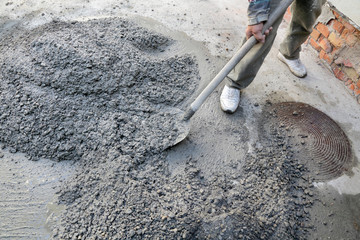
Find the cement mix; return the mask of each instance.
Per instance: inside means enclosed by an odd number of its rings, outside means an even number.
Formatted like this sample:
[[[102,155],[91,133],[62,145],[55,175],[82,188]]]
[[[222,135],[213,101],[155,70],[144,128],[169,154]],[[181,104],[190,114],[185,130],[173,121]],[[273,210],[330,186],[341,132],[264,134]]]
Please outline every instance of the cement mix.
[[[170,177],[164,152],[176,135],[171,108],[178,105],[194,90],[197,76],[196,65],[191,57],[169,57],[164,53],[172,41],[165,37],[148,31],[122,19],[103,19],[83,22],[54,22],[35,29],[26,34],[12,34],[2,45],[2,54],[1,85],[1,139],[12,152],[25,152],[34,160],[42,156],[55,160],[80,160],[81,166],[74,178],[69,180],[60,193],[60,202],[66,204],[67,208],[59,225],[55,226],[54,237],[63,239],[100,237],[105,239],[112,238],[215,238],[219,236],[227,238],[303,238],[306,229],[298,224],[306,220],[305,206],[312,206],[305,195],[301,202],[293,204],[291,198],[298,194],[291,190],[297,185],[302,174],[296,160],[288,156],[281,135],[276,135],[277,142],[274,147],[268,139],[263,145],[270,145],[267,150],[246,158],[244,173],[228,177],[205,179],[189,158],[189,166],[183,174]],[[255,191],[249,191],[252,186],[262,186]],[[311,188],[311,181],[300,188]]]

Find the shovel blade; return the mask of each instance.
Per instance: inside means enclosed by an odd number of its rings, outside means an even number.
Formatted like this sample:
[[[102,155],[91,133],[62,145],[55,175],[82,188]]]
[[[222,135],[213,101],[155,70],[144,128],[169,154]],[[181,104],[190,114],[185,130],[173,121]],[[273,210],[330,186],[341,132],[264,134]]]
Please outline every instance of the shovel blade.
[[[178,135],[174,142],[173,141],[173,146],[174,146],[178,144],[184,140],[188,135],[190,131],[190,121],[188,120],[182,120],[176,123],[176,127],[178,130]]]

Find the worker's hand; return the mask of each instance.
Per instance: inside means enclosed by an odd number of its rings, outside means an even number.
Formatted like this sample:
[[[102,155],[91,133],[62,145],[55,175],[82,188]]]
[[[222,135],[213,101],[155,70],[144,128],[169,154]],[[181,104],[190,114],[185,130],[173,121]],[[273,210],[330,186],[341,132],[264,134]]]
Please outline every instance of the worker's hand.
[[[263,27],[263,23],[259,23],[261,24],[252,25],[248,25],[246,31],[246,37],[247,39],[253,36],[257,39],[258,42],[263,43],[265,42],[265,39],[269,34],[272,29],[272,27],[271,27],[264,32],[264,34],[262,34]]]

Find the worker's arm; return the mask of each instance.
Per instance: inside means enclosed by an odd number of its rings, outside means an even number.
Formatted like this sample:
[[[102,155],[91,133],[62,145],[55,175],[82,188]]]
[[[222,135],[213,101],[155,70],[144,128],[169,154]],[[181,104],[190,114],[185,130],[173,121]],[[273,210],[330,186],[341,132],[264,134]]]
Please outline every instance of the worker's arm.
[[[265,41],[265,37],[268,35],[272,28],[266,30],[264,34],[261,33],[263,28],[263,23],[267,21],[268,20],[270,8],[269,9],[270,4],[270,0],[248,0],[249,1],[248,14],[248,25],[246,31],[246,37],[248,38],[254,35],[254,36],[259,42],[264,43]]]
[[[270,0],[248,0],[249,4],[248,9],[248,25],[254,25],[267,21],[269,16],[270,8]]]

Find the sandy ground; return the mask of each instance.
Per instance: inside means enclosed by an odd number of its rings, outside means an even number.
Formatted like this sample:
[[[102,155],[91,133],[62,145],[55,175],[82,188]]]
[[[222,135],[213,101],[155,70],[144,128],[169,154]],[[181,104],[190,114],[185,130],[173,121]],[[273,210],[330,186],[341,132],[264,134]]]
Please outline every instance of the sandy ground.
[[[360,149],[360,131],[359,127],[360,109],[354,98],[349,94],[345,88],[318,60],[310,47],[304,46],[301,57],[308,69],[308,77],[299,79],[290,74],[286,67],[276,60],[277,48],[285,32],[286,24],[282,24],[273,48],[254,82],[243,92],[239,112],[230,116],[220,112],[218,100],[221,88],[217,89],[194,116],[191,123],[192,127],[188,140],[168,152],[169,168],[172,174],[181,173],[186,167],[186,155],[197,159],[196,165],[207,177],[216,174],[234,174],[234,169],[230,167],[231,163],[253,151],[252,147],[259,140],[258,121],[257,117],[261,112],[261,108],[268,99],[272,102],[297,101],[309,104],[324,112],[338,123],[347,135],[352,145],[355,160],[353,174],[344,175],[331,181],[314,183],[319,192],[319,199],[310,211],[311,221],[316,227],[310,234],[310,239],[358,239],[360,223],[359,216],[360,173],[359,169]],[[198,57],[201,79],[199,90],[217,73],[236,47],[242,38],[246,23],[246,11],[247,1],[174,1],[148,1],[143,3],[139,1],[114,1],[110,0],[100,1],[22,1],[0,1],[1,35],[18,24],[26,28],[31,29],[56,19],[67,21],[100,18],[111,16],[122,17],[133,19],[141,25],[181,40],[185,48],[178,51],[186,52]],[[43,212],[50,200],[41,200]],[[41,227],[33,225],[29,227],[40,231]],[[39,234],[40,238],[46,238],[46,234]],[[10,165],[5,162],[5,167]],[[6,155],[6,159],[12,158]]]

